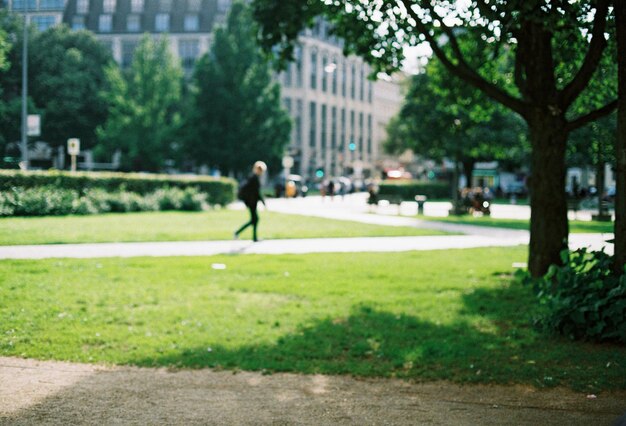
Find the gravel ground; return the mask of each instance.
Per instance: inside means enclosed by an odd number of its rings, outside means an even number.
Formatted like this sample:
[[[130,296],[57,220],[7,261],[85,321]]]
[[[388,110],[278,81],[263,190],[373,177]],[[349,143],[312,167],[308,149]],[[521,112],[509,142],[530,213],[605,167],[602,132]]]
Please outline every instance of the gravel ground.
[[[560,388],[538,390],[527,386],[459,385],[445,382],[417,383],[392,379],[359,379],[343,376],[282,374],[264,375],[259,373],[204,370],[175,370],[104,366],[0,357],[0,425],[136,424],[313,425],[508,425],[613,425],[619,416],[626,411],[626,391],[608,392],[596,395],[587,395]]]

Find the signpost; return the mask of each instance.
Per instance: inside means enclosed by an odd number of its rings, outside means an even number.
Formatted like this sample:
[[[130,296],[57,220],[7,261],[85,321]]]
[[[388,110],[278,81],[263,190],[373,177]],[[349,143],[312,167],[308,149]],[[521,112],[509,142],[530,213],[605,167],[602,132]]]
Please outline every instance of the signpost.
[[[80,150],[80,139],[76,138],[70,138],[67,142],[67,151],[68,153],[71,157],[71,171],[74,172],[76,171],[76,158],[78,154],[79,156]]]
[[[29,114],[27,117],[27,136],[32,136],[37,137],[41,135],[41,116],[37,114]]]

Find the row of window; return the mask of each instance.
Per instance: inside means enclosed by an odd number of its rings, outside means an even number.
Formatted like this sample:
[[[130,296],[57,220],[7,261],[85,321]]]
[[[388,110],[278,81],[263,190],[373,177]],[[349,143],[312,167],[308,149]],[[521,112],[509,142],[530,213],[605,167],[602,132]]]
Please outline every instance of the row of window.
[[[197,13],[201,11],[202,4],[202,0],[175,0],[158,0],[158,11],[164,13],[171,12],[174,5],[179,9],[184,1],[185,2],[187,11]],[[118,4],[117,0],[96,0],[102,2],[102,12],[106,14],[111,14],[115,13]],[[76,0],[76,14],[88,14],[91,6],[94,2],[89,0]],[[130,5],[131,13],[143,13],[145,6],[145,0],[131,0]],[[217,3],[218,12],[225,13],[230,7],[233,0],[218,0]],[[63,0],[38,0],[41,2],[50,2],[61,3],[61,9],[63,6]],[[14,0],[15,4],[26,0]],[[35,3],[37,0],[27,0]]]
[[[196,61],[200,54],[200,40],[195,39],[178,40],[178,55],[181,61],[184,70],[188,73],[192,71]],[[121,45],[121,66],[125,68],[131,65],[134,54],[140,40],[124,40]],[[112,43],[108,47],[112,50]]]
[[[373,94],[373,84],[367,78],[365,65],[354,62],[348,62],[341,60],[336,56],[331,57],[326,54],[322,54],[320,62],[318,50],[313,49],[310,54],[309,61],[309,88],[336,95],[340,94],[344,98],[349,96],[353,100],[372,102]],[[303,87],[303,57],[301,48],[296,48],[294,62],[289,64],[283,76],[283,83],[285,87]]]
[[[336,107],[311,101],[309,105],[309,146],[314,149],[319,141],[323,151],[329,149],[335,152],[355,151],[359,153],[365,153],[372,154],[372,115]],[[294,137],[296,145],[302,146],[302,126],[303,102],[299,99],[295,99],[295,111],[291,98],[284,98],[285,107],[294,119]],[[328,123],[330,119],[330,134],[328,134]],[[318,127],[318,115],[320,123]],[[350,147],[351,143],[355,146]]]
[[[146,30],[145,25],[142,25],[142,21],[145,22],[141,15],[135,14],[126,15],[126,32],[140,32]],[[154,18],[154,30],[158,32],[166,32],[170,31],[171,23],[171,15],[166,13],[157,13]],[[185,32],[197,32],[200,28],[200,16],[197,14],[188,14],[184,15],[183,28]],[[113,26],[113,14],[103,14],[98,16],[98,32],[103,33],[107,33],[112,32]],[[72,18],[72,29],[77,30],[85,29],[87,17],[78,15]]]
[[[11,9],[16,12],[23,11],[25,7],[30,11],[53,11],[51,10],[62,11],[64,8],[64,0],[13,0],[11,5]]]

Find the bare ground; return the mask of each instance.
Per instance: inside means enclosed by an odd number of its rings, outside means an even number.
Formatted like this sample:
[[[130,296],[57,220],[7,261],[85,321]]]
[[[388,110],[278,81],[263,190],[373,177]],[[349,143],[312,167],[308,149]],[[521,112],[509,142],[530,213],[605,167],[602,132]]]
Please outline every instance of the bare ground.
[[[282,374],[264,375],[259,373],[204,370],[175,370],[104,366],[0,357],[0,425],[67,424],[145,424],[346,425],[412,425],[417,424],[452,425],[612,425],[626,409],[626,391],[605,392],[594,397],[562,388],[540,389],[525,386],[459,385],[445,382],[417,383],[392,379],[359,379],[343,376]]]

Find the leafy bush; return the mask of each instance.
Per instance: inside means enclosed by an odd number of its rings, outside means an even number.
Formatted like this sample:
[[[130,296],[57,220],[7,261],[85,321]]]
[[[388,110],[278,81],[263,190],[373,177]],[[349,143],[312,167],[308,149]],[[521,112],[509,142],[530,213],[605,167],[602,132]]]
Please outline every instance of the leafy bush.
[[[9,191],[13,188],[22,188],[26,189],[51,186],[76,191],[82,196],[95,189],[101,189],[111,193],[121,191],[126,191],[144,195],[152,193],[162,188],[178,188],[182,190],[189,188],[195,188],[200,192],[207,193],[207,202],[216,205],[226,205],[235,200],[236,183],[233,179],[191,175],[168,175],[137,173],[89,172],[74,173],[59,171],[32,171],[0,170],[0,191]]]
[[[36,216],[78,214],[82,215],[112,212],[130,212],[172,210],[200,211],[208,207],[206,194],[192,187],[183,190],[178,188],[164,188],[143,196],[137,193],[126,191],[107,192],[101,189],[91,189],[81,196],[74,190],[69,190],[52,187],[40,187],[36,188],[15,188],[10,191],[0,192],[0,216]]]
[[[391,182],[387,181],[380,184],[378,193],[382,196],[387,195],[395,195],[399,196],[405,201],[415,201],[414,198],[417,195],[424,195],[430,198],[449,198],[451,193],[450,187],[448,183],[413,181],[403,181]]]
[[[626,274],[618,276],[612,272],[612,257],[603,252],[588,252],[584,248],[571,253],[567,250],[562,252],[563,266],[552,265],[544,278],[533,280],[526,276],[525,282],[533,284],[542,312],[537,321],[542,327],[574,339],[601,341],[615,341],[626,342]]]

